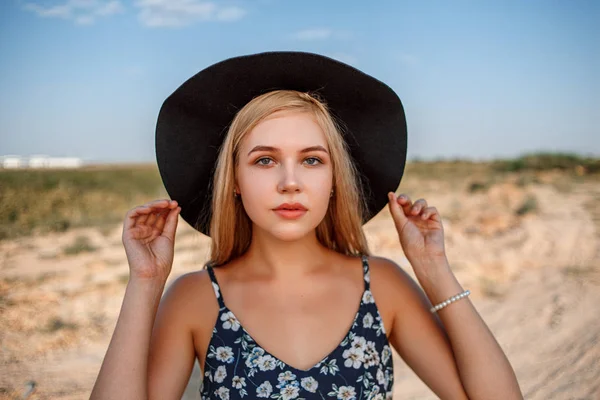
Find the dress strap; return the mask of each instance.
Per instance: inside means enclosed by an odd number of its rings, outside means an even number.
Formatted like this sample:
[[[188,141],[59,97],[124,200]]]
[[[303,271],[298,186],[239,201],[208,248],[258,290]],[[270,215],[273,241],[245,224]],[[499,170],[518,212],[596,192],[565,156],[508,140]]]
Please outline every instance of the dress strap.
[[[368,256],[366,255],[362,255],[363,274],[365,291],[370,289],[370,273],[368,260]]]
[[[208,264],[207,268],[212,284],[216,298],[217,298],[219,305],[221,309],[225,308],[225,305],[217,279],[212,266]]]

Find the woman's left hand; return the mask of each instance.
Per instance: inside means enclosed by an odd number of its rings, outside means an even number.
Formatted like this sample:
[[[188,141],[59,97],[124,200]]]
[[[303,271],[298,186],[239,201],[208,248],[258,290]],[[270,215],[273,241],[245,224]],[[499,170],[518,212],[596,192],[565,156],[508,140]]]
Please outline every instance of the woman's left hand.
[[[389,192],[388,197],[389,201],[388,205],[397,230],[401,245],[408,260],[412,263],[427,261],[441,260],[446,258],[445,250],[443,229],[441,217],[435,207],[430,207],[424,199],[420,199],[412,203],[408,195],[402,194],[396,198],[395,193]]]

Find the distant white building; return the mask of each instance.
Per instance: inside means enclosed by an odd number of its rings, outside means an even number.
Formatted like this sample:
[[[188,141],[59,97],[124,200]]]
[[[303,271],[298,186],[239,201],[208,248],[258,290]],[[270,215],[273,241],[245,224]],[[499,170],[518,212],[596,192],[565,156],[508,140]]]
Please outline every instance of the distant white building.
[[[45,168],[48,166],[48,162],[49,156],[45,155],[34,155],[29,158],[29,160],[28,164],[29,168]]]
[[[1,166],[4,168],[9,169],[15,169],[22,168],[23,164],[23,158],[19,156],[15,155],[8,155],[0,157]]]
[[[82,166],[83,162],[81,159],[72,157],[66,157],[62,158],[48,158],[48,163],[47,168],[78,168]]]
[[[0,156],[0,167],[7,169],[34,168],[36,169],[41,168],[80,168],[83,164],[83,160],[75,157],[52,157],[45,155],[33,155],[30,157],[25,157],[14,155],[8,155],[6,156]]]

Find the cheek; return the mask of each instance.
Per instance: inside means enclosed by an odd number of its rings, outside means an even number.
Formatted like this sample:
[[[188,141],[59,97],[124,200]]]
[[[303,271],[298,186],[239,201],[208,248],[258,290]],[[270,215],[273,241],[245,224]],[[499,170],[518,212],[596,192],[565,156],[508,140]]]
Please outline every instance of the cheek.
[[[321,192],[326,192],[328,195],[333,186],[333,174],[330,168],[322,171],[313,177],[312,184],[313,187]]]
[[[242,202],[247,213],[251,218],[255,217],[259,212],[264,211],[265,206],[268,206],[274,191],[272,179],[270,179],[264,174],[260,174],[252,173],[252,171],[244,170],[239,173],[238,178],[238,182],[242,196]]]
[[[332,187],[331,179],[324,178],[326,179],[321,179],[315,180],[310,184],[311,196],[313,199],[313,201],[317,201],[322,204],[326,204],[329,200]]]
[[[310,199],[313,210],[313,214],[318,221],[323,218],[326,214],[331,200],[330,196],[332,187],[332,173],[325,171],[323,173],[313,175],[311,180],[309,180],[305,186],[308,196]]]
[[[267,174],[258,172],[254,172],[250,170],[239,171],[241,172],[238,176],[240,188],[243,194],[248,198],[256,196],[261,194],[266,195],[265,190],[269,189],[273,190],[274,183],[272,178]]]

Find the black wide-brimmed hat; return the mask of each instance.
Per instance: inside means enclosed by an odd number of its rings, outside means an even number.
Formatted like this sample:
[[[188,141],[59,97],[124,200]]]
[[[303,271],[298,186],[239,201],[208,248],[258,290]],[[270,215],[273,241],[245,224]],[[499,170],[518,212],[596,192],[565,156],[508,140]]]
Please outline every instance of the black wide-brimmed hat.
[[[344,137],[362,181],[367,208],[363,223],[375,216],[388,202],[387,193],[397,189],[403,175],[406,161],[407,131],[404,111],[401,101],[392,89],[380,81],[346,64],[324,56],[311,53],[286,51],[261,53],[231,58],[208,67],[187,80],[166,99],[159,113],[156,130],[156,155],[161,178],[171,199],[179,201],[182,219],[208,236],[210,219],[212,194],[210,190],[219,148],[236,113],[255,97],[274,90],[283,89],[315,93],[325,102],[334,118],[344,127]]]

